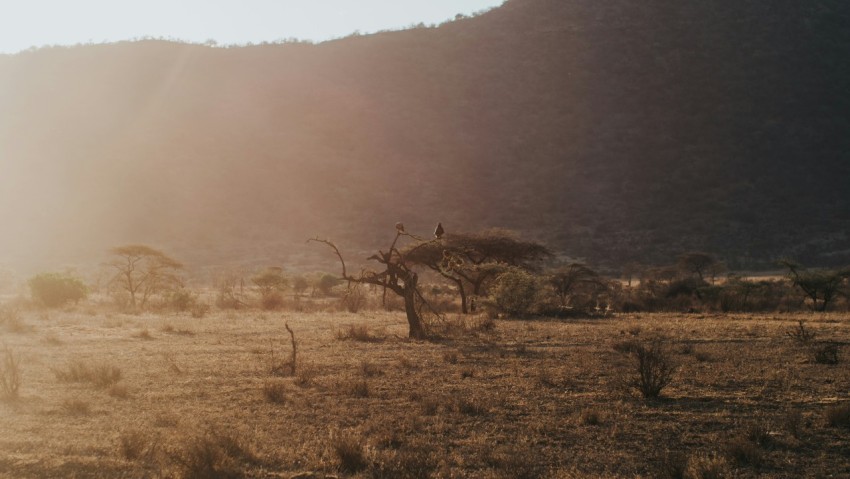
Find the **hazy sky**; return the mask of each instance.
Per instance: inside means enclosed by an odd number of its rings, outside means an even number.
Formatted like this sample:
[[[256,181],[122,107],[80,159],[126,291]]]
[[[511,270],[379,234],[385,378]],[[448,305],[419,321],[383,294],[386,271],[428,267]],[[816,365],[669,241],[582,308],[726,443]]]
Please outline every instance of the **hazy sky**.
[[[0,0],[0,53],[13,53],[35,46],[115,41],[146,36],[167,37],[194,42],[203,42],[211,38],[222,44],[273,41],[286,38],[308,39],[318,41],[344,36],[358,30],[363,33],[386,29],[397,29],[421,22],[426,24],[439,23],[460,13],[468,14],[501,5],[503,0]]]

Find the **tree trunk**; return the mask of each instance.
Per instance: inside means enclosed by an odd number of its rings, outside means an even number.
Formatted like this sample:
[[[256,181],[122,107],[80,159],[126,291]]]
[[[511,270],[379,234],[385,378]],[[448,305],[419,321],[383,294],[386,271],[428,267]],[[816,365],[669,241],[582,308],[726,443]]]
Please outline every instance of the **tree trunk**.
[[[467,299],[466,293],[463,284],[462,280],[455,281],[457,282],[459,294],[460,295],[461,301],[462,314],[468,314]]]
[[[405,310],[409,327],[409,337],[415,339],[421,339],[425,337],[425,333],[421,319],[416,309],[416,297],[417,277],[414,272],[409,279],[405,283],[403,291],[403,295],[405,306]]]

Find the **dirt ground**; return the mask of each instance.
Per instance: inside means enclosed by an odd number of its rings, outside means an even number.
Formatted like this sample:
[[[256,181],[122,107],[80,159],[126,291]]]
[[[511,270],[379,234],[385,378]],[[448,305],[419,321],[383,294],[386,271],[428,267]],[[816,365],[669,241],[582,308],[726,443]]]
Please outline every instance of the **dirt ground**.
[[[200,319],[185,315],[125,315],[80,308],[61,311],[24,310],[7,316],[0,326],[0,349],[7,374],[12,360],[20,372],[20,390],[0,401],[0,476],[9,478],[216,477],[472,477],[476,478],[667,477],[850,477],[850,367],[850,318],[840,315],[621,315],[608,318],[573,320],[488,320],[483,317],[449,318],[453,331],[431,341],[408,341],[403,313],[375,311],[357,313],[213,312]],[[657,399],[646,399],[627,385],[637,373],[637,361],[627,344],[649,344],[660,337],[665,360],[676,367],[672,380]],[[816,352],[838,347],[839,364],[829,364]],[[293,330],[298,345],[293,375],[291,339],[285,324]],[[814,338],[791,334],[800,319]]]

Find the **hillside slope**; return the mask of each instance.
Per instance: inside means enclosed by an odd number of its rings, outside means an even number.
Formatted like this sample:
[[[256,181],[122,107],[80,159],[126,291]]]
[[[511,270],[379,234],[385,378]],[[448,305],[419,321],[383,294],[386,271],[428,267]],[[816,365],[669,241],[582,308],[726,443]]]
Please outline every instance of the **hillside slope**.
[[[850,4],[836,0],[666,1],[510,0],[501,9],[434,28],[353,37],[317,45],[291,44],[222,49],[155,41],[50,49],[0,57],[0,211],[5,233],[0,240],[0,262],[33,268],[92,259],[114,243],[144,241],[159,245],[194,263],[281,259],[302,249],[303,239],[320,233],[357,249],[381,245],[397,220],[426,233],[438,220],[455,232],[497,226],[518,229],[561,252],[613,267],[627,260],[665,261],[683,250],[702,249],[721,255],[734,267],[767,265],[783,254],[818,264],[850,263],[850,65]]]

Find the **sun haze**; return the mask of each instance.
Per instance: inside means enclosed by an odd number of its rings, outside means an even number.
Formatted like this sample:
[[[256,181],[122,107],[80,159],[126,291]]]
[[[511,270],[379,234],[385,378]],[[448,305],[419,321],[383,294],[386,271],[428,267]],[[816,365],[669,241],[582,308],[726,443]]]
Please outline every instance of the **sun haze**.
[[[366,33],[388,29],[398,29],[420,23],[428,24],[439,23],[460,14],[469,14],[500,5],[502,0],[366,0],[355,2],[344,0],[184,0],[177,2],[165,0],[30,0],[14,2],[11,6],[4,5],[4,12],[0,19],[0,53],[15,53],[31,47],[119,41],[142,37],[163,37],[198,43],[213,40],[220,44],[243,44],[294,38],[302,40],[321,41],[348,35],[356,31]]]

